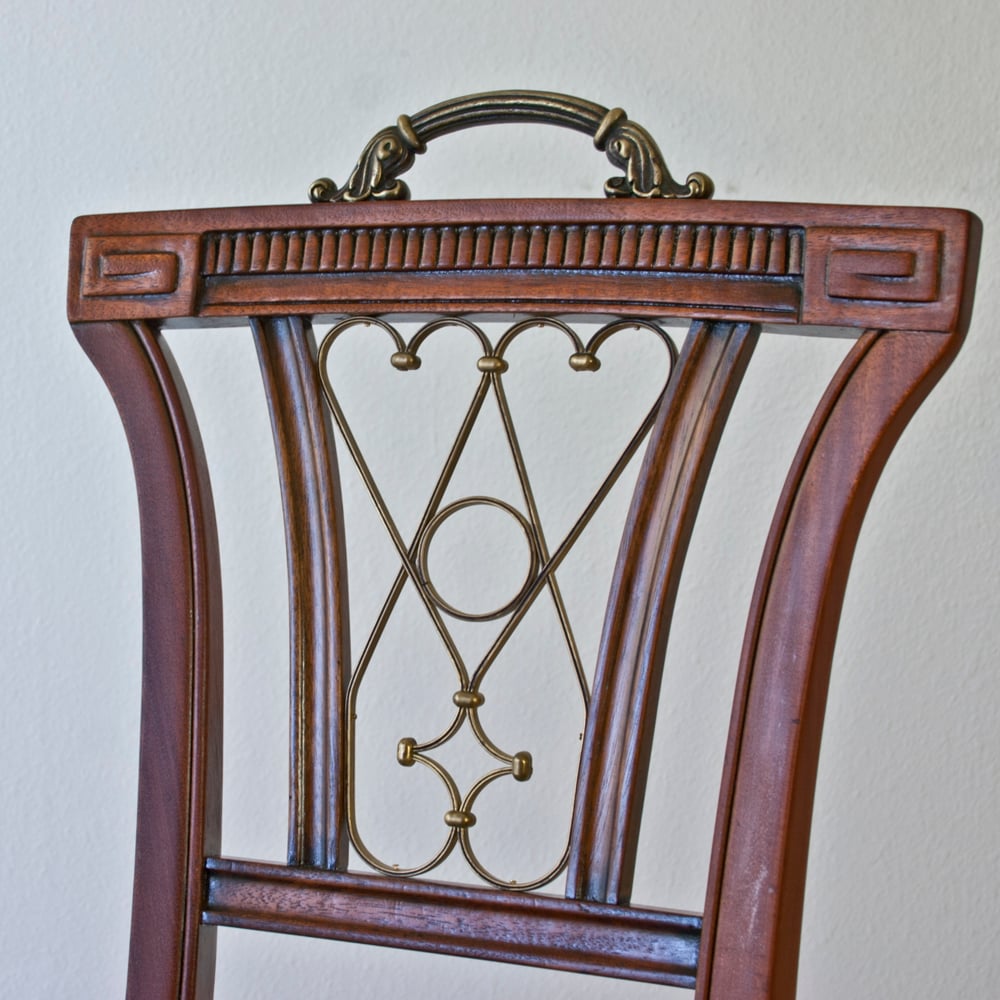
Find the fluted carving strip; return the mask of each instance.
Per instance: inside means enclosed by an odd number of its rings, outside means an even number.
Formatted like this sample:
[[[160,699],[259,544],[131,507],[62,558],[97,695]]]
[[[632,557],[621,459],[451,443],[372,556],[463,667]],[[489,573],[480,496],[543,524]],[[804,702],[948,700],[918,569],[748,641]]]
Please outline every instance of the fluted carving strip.
[[[699,224],[589,225],[537,224],[530,227],[495,224],[474,226],[346,227],[337,229],[218,232],[205,237],[201,273],[210,277],[268,274],[341,273],[402,270],[429,271],[508,269],[593,269],[752,274],[772,277],[797,276],[802,273],[804,238],[802,229],[783,226],[757,227]]]

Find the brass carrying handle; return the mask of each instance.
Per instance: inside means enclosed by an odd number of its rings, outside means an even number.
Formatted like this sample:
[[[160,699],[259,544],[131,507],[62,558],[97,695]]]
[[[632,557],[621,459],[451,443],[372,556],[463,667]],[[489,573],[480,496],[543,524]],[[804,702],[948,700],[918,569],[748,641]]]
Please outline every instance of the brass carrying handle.
[[[605,151],[611,163],[624,171],[624,176],[613,176],[604,183],[607,197],[682,198],[710,198],[715,187],[709,177],[699,171],[689,174],[684,185],[673,180],[655,141],[643,127],[629,120],[623,108],[608,109],[595,103],[567,95],[533,91],[502,91],[471,95],[440,103],[411,116],[401,115],[396,124],[380,131],[368,142],[346,184],[340,188],[330,178],[320,178],[310,187],[311,202],[355,202],[373,199],[400,200],[409,199],[409,187],[397,177],[411,167],[417,154],[423,153],[430,139],[473,126],[507,122],[537,122],[569,128],[591,136],[597,149]]]

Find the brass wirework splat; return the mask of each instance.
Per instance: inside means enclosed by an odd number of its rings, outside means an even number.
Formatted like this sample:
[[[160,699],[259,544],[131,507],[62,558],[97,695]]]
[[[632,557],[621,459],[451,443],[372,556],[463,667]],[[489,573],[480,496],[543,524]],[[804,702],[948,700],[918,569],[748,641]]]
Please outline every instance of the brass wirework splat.
[[[323,389],[337,427],[399,556],[401,564],[354,669],[348,689],[347,772],[347,810],[350,838],[359,855],[376,870],[397,875],[419,875],[438,867],[458,845],[469,864],[482,879],[496,886],[534,889],[551,881],[565,869],[566,851],[555,866],[541,877],[514,882],[496,876],[475,856],[470,831],[477,821],[472,808],[481,791],[505,776],[522,783],[531,779],[535,766],[530,751],[506,752],[488,734],[480,711],[486,701],[482,688],[489,671],[542,591],[550,592],[585,710],[589,700],[588,684],[565,603],[557,581],[557,570],[647,435],[667,382],[612,468],[565,537],[553,548],[546,538],[503,383],[509,365],[505,355],[512,342],[529,328],[546,327],[562,332],[570,342],[569,366],[575,371],[596,372],[599,368],[598,351],[607,339],[623,329],[643,329],[661,340],[667,349],[666,379],[672,371],[678,353],[668,334],[655,323],[638,319],[613,320],[601,326],[586,344],[565,321],[550,317],[530,317],[508,327],[494,345],[481,327],[468,318],[442,317],[423,324],[407,343],[393,324],[378,316],[345,319],[330,330],[319,347],[318,364]],[[407,582],[414,587],[441,640],[459,682],[450,699],[456,712],[446,730],[429,740],[408,736],[397,741],[396,761],[405,768],[419,763],[436,773],[446,789],[451,806],[443,816],[448,835],[438,853],[420,865],[405,869],[378,857],[363,841],[357,810],[357,706],[359,693],[379,643]],[[371,325],[387,334],[394,349],[389,362],[399,372],[413,371],[420,366],[420,347],[433,332],[450,327],[466,331],[476,339],[482,352],[476,363],[478,377],[476,390],[412,539],[405,541],[356,439],[329,379],[329,358],[336,341],[347,329]],[[481,613],[466,610],[446,601],[435,586],[428,565],[428,552],[437,529],[458,511],[475,506],[487,506],[507,514],[521,528],[529,550],[529,564],[524,581],[512,598],[498,607]],[[469,496],[445,504],[443,500],[488,395],[496,400],[522,494],[523,510],[495,496]],[[452,774],[433,752],[454,739],[467,722],[478,746],[501,765],[481,776],[464,795]],[[448,625],[448,617],[471,624],[503,620],[501,631],[478,664],[466,664]]]

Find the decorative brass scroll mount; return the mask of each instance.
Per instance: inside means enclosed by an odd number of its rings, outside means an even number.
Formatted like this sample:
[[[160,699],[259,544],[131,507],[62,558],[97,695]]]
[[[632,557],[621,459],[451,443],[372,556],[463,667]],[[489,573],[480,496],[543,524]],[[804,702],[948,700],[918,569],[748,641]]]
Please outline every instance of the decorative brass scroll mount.
[[[537,122],[565,127],[591,135],[597,149],[606,152],[611,163],[624,171],[624,176],[609,177],[604,186],[607,197],[680,198],[710,198],[714,189],[711,179],[701,171],[689,174],[684,185],[674,181],[655,141],[643,127],[630,120],[623,109],[606,107],[567,95],[530,91],[500,91],[457,98],[428,108],[412,116],[400,115],[396,124],[379,131],[366,145],[347,183],[342,188],[329,178],[320,178],[310,187],[311,202],[383,200],[407,200],[410,194],[408,186],[398,177],[412,166],[416,155],[424,152],[430,139],[472,126],[513,121]]]

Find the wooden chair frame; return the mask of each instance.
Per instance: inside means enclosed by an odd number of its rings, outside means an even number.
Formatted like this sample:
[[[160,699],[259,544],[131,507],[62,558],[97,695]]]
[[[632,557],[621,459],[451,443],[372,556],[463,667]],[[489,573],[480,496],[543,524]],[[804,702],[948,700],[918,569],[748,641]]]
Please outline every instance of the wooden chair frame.
[[[128,995],[133,1000],[205,1000],[212,995],[215,926],[237,926],[445,952],[687,986],[702,1000],[791,1000],[795,988],[809,828],[832,651],[852,552],[875,483],[903,427],[953,358],[969,323],[980,234],[978,219],[961,211],[750,203],[540,200],[346,204],[129,214],[80,218],[72,232],[68,314],[78,339],[103,376],[119,408],[134,462],[141,515],[144,617],[138,823]],[[612,584],[577,787],[567,899],[347,872],[343,791],[344,593],[337,471],[308,326],[317,316],[492,312],[688,317],[695,322],[651,434]],[[708,468],[761,323],[833,325],[863,329],[818,405],[792,465],[772,523],[750,609],[732,714],[703,916],[632,907],[629,898],[660,675],[680,569]],[[158,331],[166,323],[251,320],[271,409],[285,508],[292,618],[293,796],[288,866],[220,857],[222,643],[219,556],[209,478],[192,409]]]

